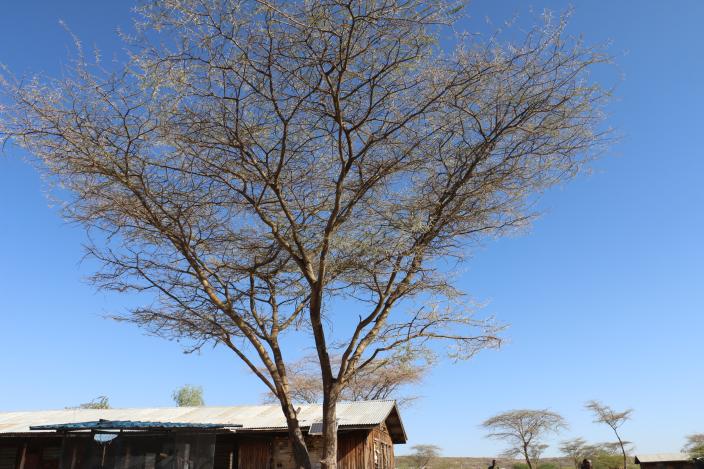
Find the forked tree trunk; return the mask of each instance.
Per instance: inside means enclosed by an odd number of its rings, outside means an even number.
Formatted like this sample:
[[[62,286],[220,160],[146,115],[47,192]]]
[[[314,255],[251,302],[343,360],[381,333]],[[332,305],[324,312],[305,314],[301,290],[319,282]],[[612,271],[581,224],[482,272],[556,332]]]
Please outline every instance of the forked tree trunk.
[[[326,392],[323,398],[323,451],[321,461],[321,469],[337,469],[337,460],[338,446],[336,408],[337,400],[336,393],[332,397],[330,392]]]
[[[312,465],[306,443],[297,418],[296,412],[291,403],[282,403],[281,404],[287,422],[288,434],[290,442],[292,446],[293,454],[296,465],[296,469],[311,469]]]

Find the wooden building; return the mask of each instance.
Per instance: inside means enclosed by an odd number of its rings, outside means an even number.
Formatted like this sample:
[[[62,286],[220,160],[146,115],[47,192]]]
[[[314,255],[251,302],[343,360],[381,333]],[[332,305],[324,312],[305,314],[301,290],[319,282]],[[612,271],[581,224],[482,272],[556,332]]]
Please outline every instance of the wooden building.
[[[295,467],[283,414],[277,405],[265,406],[207,407],[188,407],[145,409],[68,409],[56,411],[0,413],[0,469],[291,469]],[[338,406],[338,460],[340,469],[394,469],[394,444],[406,443],[406,436],[396,404],[392,401],[341,402]],[[322,416],[321,405],[300,405],[298,414],[314,467],[318,467],[322,448],[321,424]]]
[[[643,454],[635,457],[635,463],[640,465],[640,469],[695,469],[694,461],[690,455],[683,453],[657,453],[653,454]]]

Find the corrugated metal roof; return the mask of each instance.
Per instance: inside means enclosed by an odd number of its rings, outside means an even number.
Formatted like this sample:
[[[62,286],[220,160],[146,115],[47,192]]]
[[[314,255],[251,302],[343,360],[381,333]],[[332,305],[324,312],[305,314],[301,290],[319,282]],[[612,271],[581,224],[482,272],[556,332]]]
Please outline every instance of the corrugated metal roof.
[[[691,455],[684,453],[655,453],[651,454],[647,454],[639,455],[635,457],[635,464],[648,463],[673,462],[680,462],[687,461],[691,460]]]
[[[30,426],[49,425],[95,421],[102,419],[117,421],[123,420],[161,422],[210,424],[241,424],[243,430],[286,430],[286,420],[279,405],[255,405],[253,406],[145,408],[117,409],[69,409],[46,411],[10,412],[0,413],[0,433],[23,433],[30,432]],[[405,442],[406,436],[394,401],[380,400],[376,401],[342,402],[337,405],[338,426],[343,427],[369,427],[379,425],[394,412],[394,421],[398,420],[397,428],[389,428],[397,442]],[[322,419],[322,406],[318,404],[301,404],[296,406],[301,427],[306,428]]]

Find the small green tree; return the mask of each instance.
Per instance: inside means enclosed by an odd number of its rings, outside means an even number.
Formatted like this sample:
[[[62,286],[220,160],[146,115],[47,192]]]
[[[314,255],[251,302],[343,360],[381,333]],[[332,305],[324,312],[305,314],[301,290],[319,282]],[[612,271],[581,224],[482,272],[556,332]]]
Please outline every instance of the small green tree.
[[[205,404],[203,396],[203,388],[200,386],[195,386],[187,384],[175,390],[172,394],[172,398],[178,407],[195,407],[204,406]]]

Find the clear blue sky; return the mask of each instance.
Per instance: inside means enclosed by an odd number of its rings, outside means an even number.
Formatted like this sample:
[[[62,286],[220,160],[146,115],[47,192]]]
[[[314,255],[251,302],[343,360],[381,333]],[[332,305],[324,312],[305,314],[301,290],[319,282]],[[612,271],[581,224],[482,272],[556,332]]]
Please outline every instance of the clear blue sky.
[[[527,234],[488,243],[469,261],[459,283],[479,301],[488,303],[485,310],[511,325],[506,346],[500,351],[483,353],[469,363],[439,365],[419,391],[425,397],[403,413],[411,443],[437,443],[447,455],[493,455],[501,446],[485,439],[477,424],[495,412],[515,408],[550,408],[564,414],[572,428],[561,436],[583,436],[592,441],[609,440],[607,429],[594,425],[582,406],[585,400],[598,398],[617,407],[635,407],[634,419],[622,429],[640,452],[676,451],[682,446],[684,434],[704,431],[704,370],[702,348],[704,341],[704,151],[701,144],[704,102],[704,1],[578,1],[570,28],[591,43],[609,41],[619,67],[605,73],[621,75],[609,119],[624,138],[594,167],[593,173],[550,192],[540,203],[545,213]],[[206,350],[198,355],[183,355],[178,344],[147,336],[135,328],[105,320],[101,315],[119,310],[135,299],[101,295],[83,280],[93,267],[89,261],[81,264],[83,231],[62,221],[43,195],[43,186],[35,170],[10,151],[0,158],[0,410],[62,408],[106,393],[114,406],[170,406],[170,392],[183,383],[203,384],[208,404],[258,403],[263,388],[226,351]],[[107,57],[120,48],[114,27],[129,24],[131,1],[28,0],[4,2],[0,16],[0,61],[19,73],[38,71],[56,74],[72,43],[57,21],[63,18],[87,46],[98,45]],[[468,28],[483,27],[487,14],[496,22],[528,11],[528,2],[476,0],[470,6]],[[532,10],[566,9],[567,3],[534,0]]]

